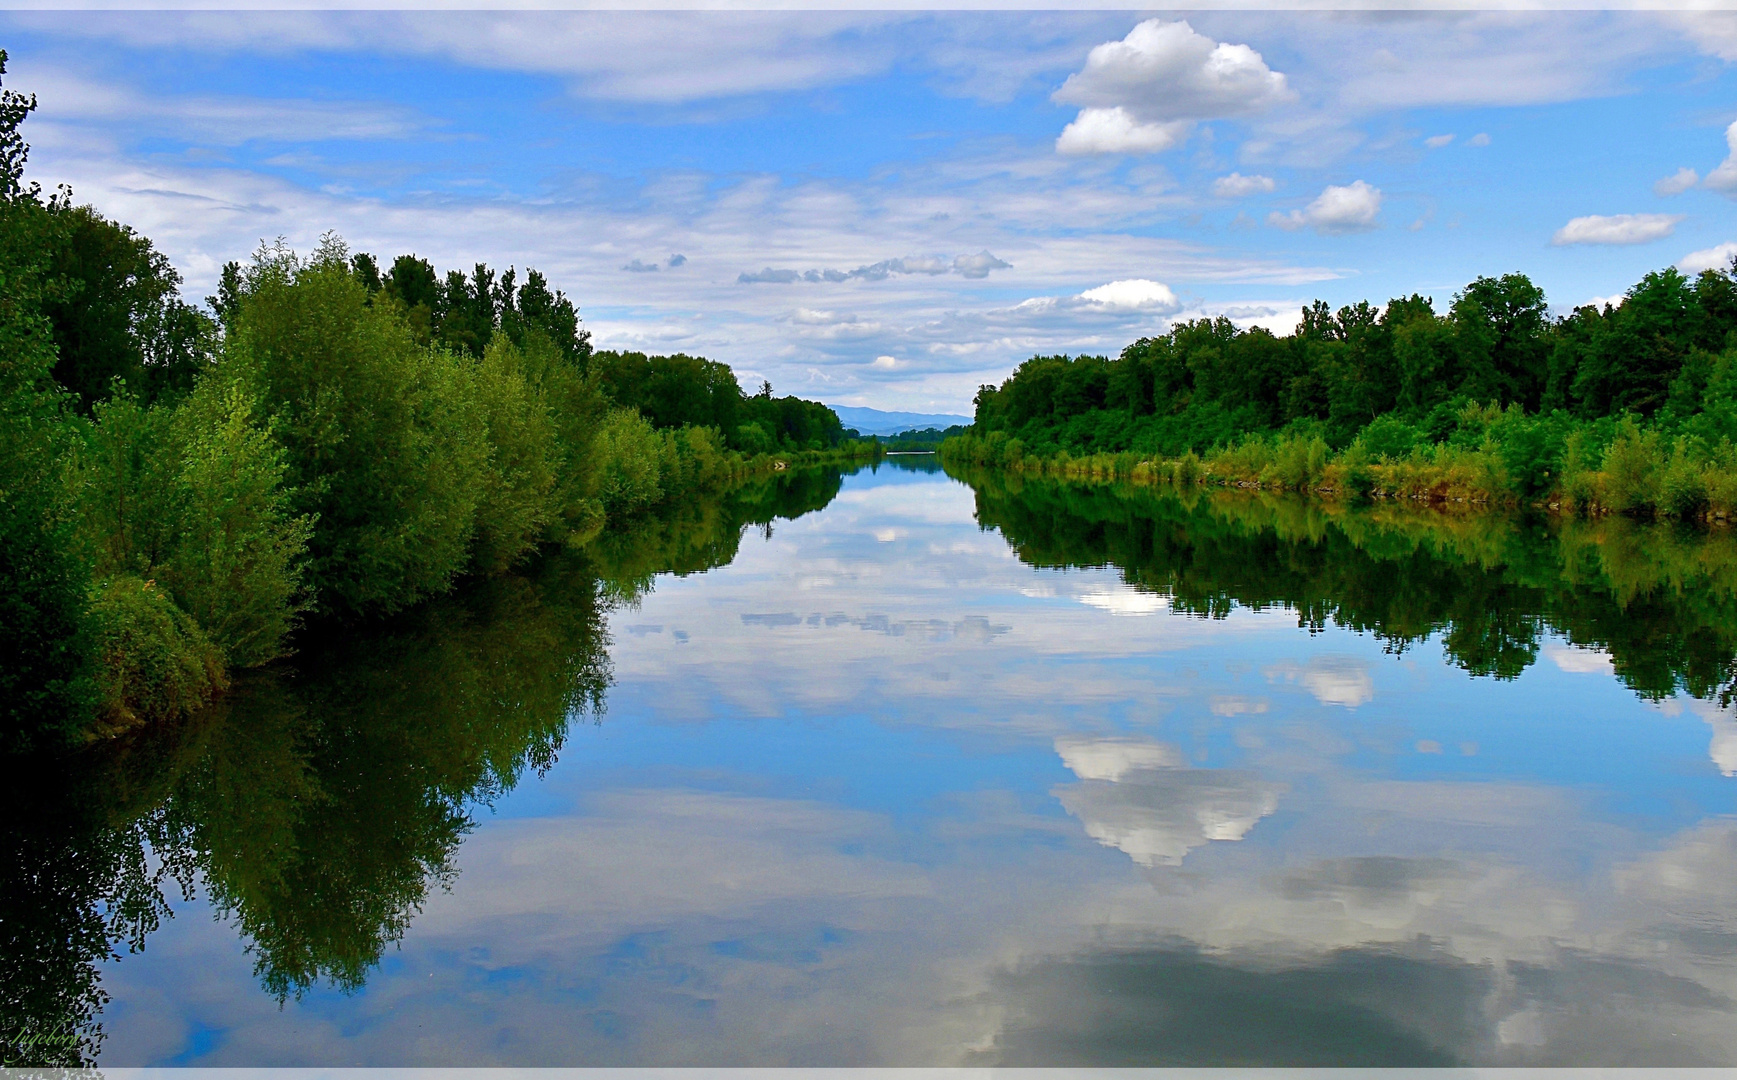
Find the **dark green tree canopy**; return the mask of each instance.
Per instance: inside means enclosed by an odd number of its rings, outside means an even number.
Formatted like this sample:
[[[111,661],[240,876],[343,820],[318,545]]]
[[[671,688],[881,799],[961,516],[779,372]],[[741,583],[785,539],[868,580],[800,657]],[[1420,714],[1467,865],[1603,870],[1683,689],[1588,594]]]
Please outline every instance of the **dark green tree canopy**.
[[[1162,335],[1140,338],[1115,357],[1035,356],[1000,385],[981,387],[976,398],[976,431],[1016,436],[1029,453],[1139,451],[1170,455],[1234,444],[1246,435],[1292,428],[1317,432],[1340,448],[1386,417],[1385,434],[1404,429],[1438,442],[1449,436],[1465,403],[1519,407],[1529,413],[1561,409],[1585,421],[1627,413],[1684,417],[1704,412],[1714,379],[1714,355],[1731,347],[1737,326],[1737,284],[1730,271],[1708,270],[1692,280],[1669,268],[1643,277],[1618,305],[1580,308],[1563,318],[1553,318],[1543,290],[1521,273],[1475,279],[1456,295],[1445,314],[1418,293],[1391,300],[1382,308],[1363,301],[1334,310],[1321,300],[1304,307],[1294,333],[1281,338],[1262,328],[1240,329],[1224,317],[1179,322]]]

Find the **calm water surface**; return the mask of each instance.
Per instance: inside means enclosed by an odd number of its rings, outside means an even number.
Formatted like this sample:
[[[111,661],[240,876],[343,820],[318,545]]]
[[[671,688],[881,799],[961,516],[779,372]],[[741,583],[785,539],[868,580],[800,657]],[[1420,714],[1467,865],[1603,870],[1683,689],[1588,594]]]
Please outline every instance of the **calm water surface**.
[[[9,885],[12,944],[35,959],[6,999],[42,1027],[63,1016],[105,1065],[718,1064],[1737,1064],[1737,721],[1716,699],[1729,678],[1734,560],[1718,540],[1510,522],[1419,525],[1290,505],[959,480],[914,467],[805,478],[650,530],[604,557],[482,587],[380,634],[311,650],[296,670],[262,679],[189,731],[106,758],[45,824],[12,827],[36,885]]]

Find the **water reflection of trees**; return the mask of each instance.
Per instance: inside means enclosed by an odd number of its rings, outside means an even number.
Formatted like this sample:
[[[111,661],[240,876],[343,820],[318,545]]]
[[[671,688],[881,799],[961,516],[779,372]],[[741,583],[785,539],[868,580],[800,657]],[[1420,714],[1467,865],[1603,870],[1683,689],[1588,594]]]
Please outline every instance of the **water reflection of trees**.
[[[401,938],[431,888],[451,881],[456,848],[473,825],[472,813],[555,761],[573,718],[602,715],[610,674],[605,616],[614,605],[643,596],[657,572],[695,573],[733,560],[744,529],[822,508],[841,488],[837,471],[805,471],[776,476],[619,531],[581,552],[553,556],[520,574],[485,580],[382,625],[308,632],[296,662],[261,672],[198,718],[55,762],[13,762],[0,825],[0,995],[0,1059],[4,1064],[74,1065],[95,1060],[101,1041],[99,1014],[106,1001],[97,966],[120,951],[141,949],[179,894],[200,887],[243,934],[265,991],[282,999],[324,982],[349,991],[360,986],[388,946]]]
[[[1730,701],[1737,675],[1737,536],[1609,518],[1589,522],[1491,514],[1456,516],[1384,504],[1348,508],[1286,497],[1063,482],[971,473],[980,525],[999,529],[1024,563],[1048,567],[1115,565],[1128,585],[1171,597],[1177,611],[1218,618],[1235,608],[1289,608],[1310,631],[1331,624],[1373,634],[1397,652],[1438,634],[1451,660],[1474,673],[1512,679],[1536,660],[1543,635],[1554,631],[1579,646],[1607,651],[1620,680],[1653,700],[1681,691]]]

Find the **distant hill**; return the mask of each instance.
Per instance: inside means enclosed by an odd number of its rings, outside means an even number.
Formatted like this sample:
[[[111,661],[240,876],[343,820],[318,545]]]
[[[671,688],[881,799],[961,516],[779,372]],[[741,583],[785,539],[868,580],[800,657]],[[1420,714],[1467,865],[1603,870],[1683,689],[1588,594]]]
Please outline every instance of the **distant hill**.
[[[928,414],[909,412],[884,411],[865,407],[834,406],[830,406],[846,428],[853,428],[862,434],[887,436],[914,429],[931,428],[944,429],[953,425],[968,425],[972,423],[972,417],[953,414]]]

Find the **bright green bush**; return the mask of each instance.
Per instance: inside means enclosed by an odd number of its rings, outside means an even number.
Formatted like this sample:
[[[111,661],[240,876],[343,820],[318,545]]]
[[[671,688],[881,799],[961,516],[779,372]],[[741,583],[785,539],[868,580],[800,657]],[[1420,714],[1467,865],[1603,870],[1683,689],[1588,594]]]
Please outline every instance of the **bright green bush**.
[[[599,496],[606,511],[611,515],[634,513],[656,504],[663,497],[660,482],[660,458],[663,441],[650,424],[632,410],[616,409],[607,414],[594,439],[594,447],[600,479]]]
[[[192,618],[232,665],[254,666],[284,655],[286,639],[308,602],[301,571],[312,522],[293,513],[283,481],[287,466],[284,451],[258,421],[253,400],[244,387],[208,374],[180,405],[145,408],[126,395],[97,405],[81,459],[83,509],[80,517],[89,547],[97,553],[97,575],[134,574],[149,578]]]
[[[207,637],[193,618],[179,609],[165,591],[154,583],[128,574],[97,584],[90,600],[90,615],[95,629],[100,720],[113,729],[144,722],[173,719],[189,714],[227,687],[222,651]]]
[[[562,456],[556,442],[556,426],[545,399],[528,380],[522,355],[504,335],[497,335],[473,369],[475,396],[486,423],[490,455],[478,506],[473,564],[485,574],[503,571],[524,557],[545,533],[557,510],[553,496]]]
[[[760,423],[750,422],[738,426],[734,433],[734,443],[743,453],[750,455],[774,452],[777,448],[776,442]]]
[[[1391,414],[1385,414],[1376,418],[1362,430],[1358,437],[1366,449],[1367,453],[1377,460],[1397,461],[1407,457],[1422,439],[1422,434],[1416,427]]]
[[[1631,417],[1623,420],[1616,438],[1605,450],[1597,499],[1603,508],[1617,512],[1630,512],[1653,509],[1658,496],[1658,481],[1662,463],[1660,437],[1656,431],[1643,431]]]

